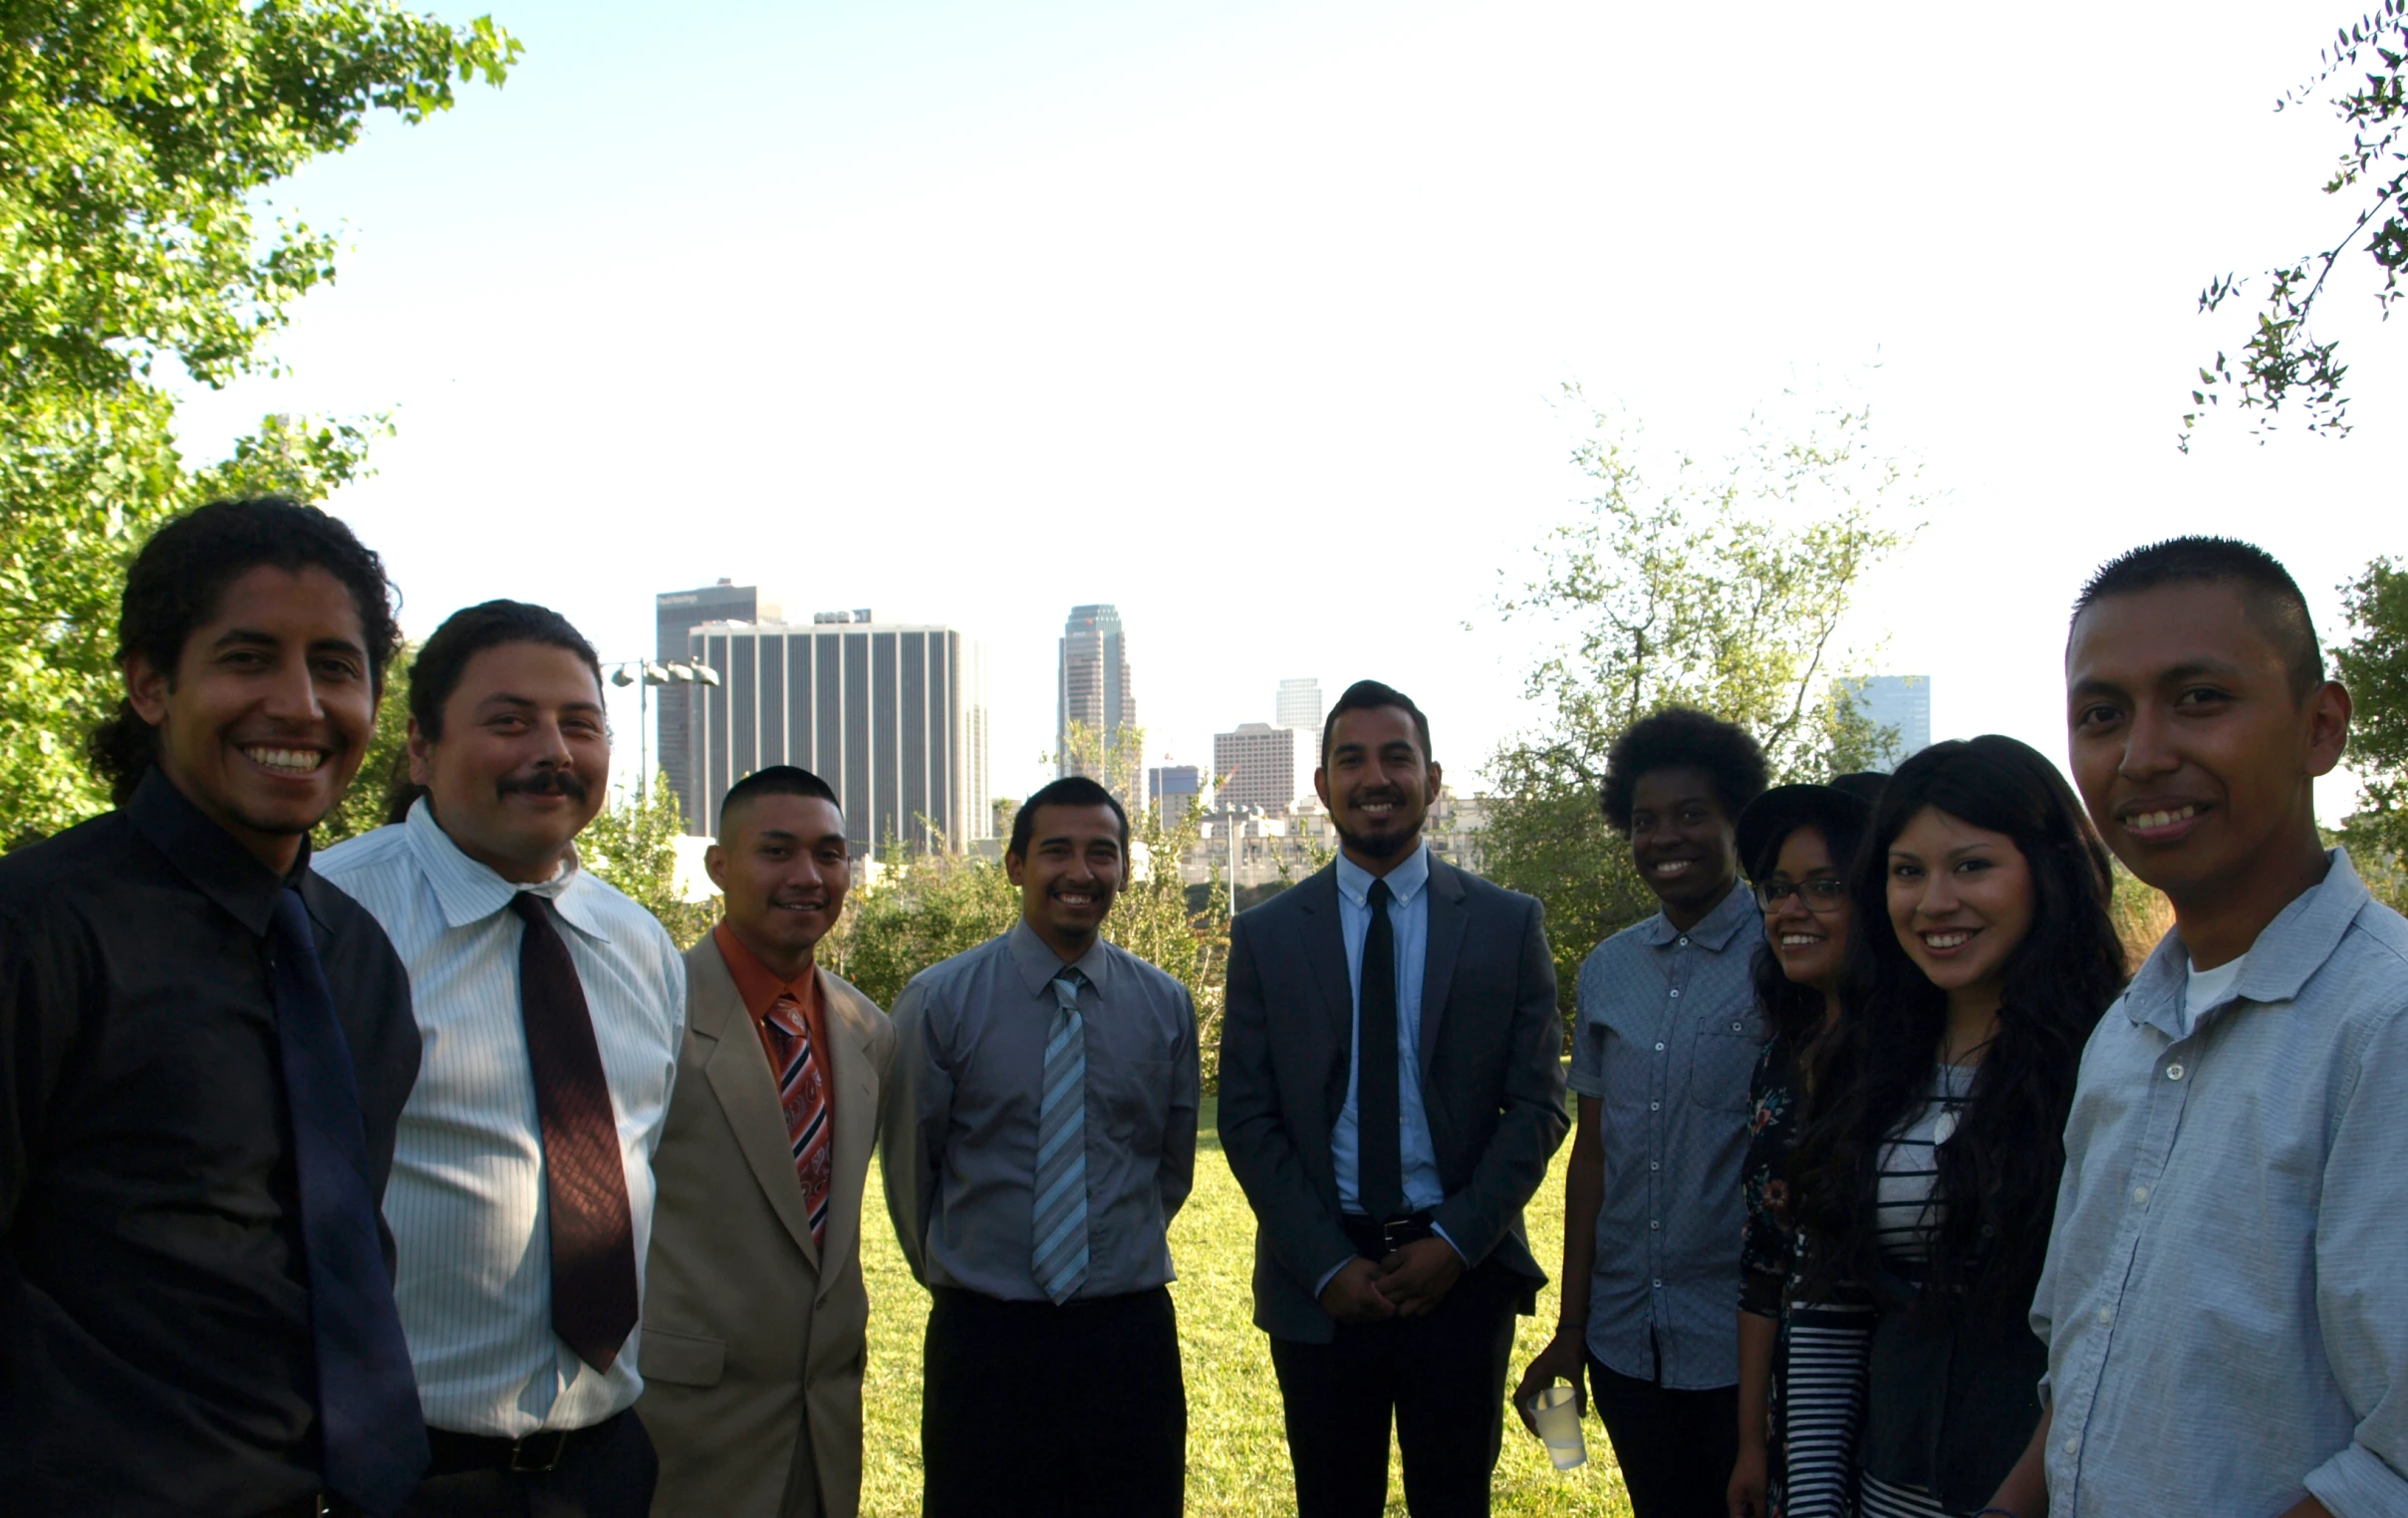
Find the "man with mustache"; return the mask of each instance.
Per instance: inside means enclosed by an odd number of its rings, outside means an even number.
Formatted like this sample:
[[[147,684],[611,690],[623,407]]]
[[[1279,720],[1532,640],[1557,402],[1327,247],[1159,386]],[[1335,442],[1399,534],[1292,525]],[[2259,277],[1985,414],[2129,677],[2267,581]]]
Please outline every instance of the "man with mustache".
[[[1128,824],[1121,803],[1094,780],[1073,775],[1040,788],[1017,813],[1004,864],[1021,896],[1021,919],[1008,932],[922,972],[897,999],[895,1079],[882,1111],[882,1153],[889,1208],[910,1267],[934,1298],[926,1338],[923,1415],[924,1518],[1174,1518],[1184,1511],[1186,1402],[1173,1305],[1167,1227],[1192,1189],[1201,1079],[1193,999],[1176,979],[1099,936],[1127,873]]]
[[[386,1210],[400,1249],[396,1293],[418,1383],[433,1460],[410,1515],[644,1515],[650,1506],[658,1461],[636,1414],[641,1285],[654,1209],[653,1155],[663,1130],[684,1024],[684,965],[665,930],[645,909],[580,868],[573,843],[607,796],[610,745],[594,649],[558,613],[497,600],[455,613],[428,638],[410,670],[407,785],[397,795],[392,824],[328,852],[320,868],[381,920],[408,970],[426,1058],[401,1120]]]
[[[708,938],[687,950],[688,1030],[666,1132],[655,1159],[662,1200],[654,1229],[645,1306],[645,1421],[663,1460],[654,1512],[665,1518],[856,1518],[862,1479],[862,1388],[869,1307],[858,1246],[865,1179],[896,1037],[890,1022],[865,994],[815,961],[816,946],[838,921],[851,879],[846,827],[833,789],[811,772],[782,764],[752,773],[727,790],[704,866],[722,893],[723,916]]]
[[[1407,1507],[1417,1517],[1487,1514],[1515,1315],[1529,1313],[1544,1275],[1528,1249],[1522,1211],[1567,1129],[1554,975],[1539,901],[1495,886],[1433,856],[1420,832],[1443,783],[1423,713],[1401,691],[1367,679],[1348,688],[1327,715],[1315,785],[1343,844],[1331,867],[1236,918],[1231,933],[1217,1125],[1226,1155],[1258,1219],[1253,1303],[1281,1386],[1299,1512],[1305,1518],[1375,1518],[1385,1507],[1391,1417],[1401,1449]]]

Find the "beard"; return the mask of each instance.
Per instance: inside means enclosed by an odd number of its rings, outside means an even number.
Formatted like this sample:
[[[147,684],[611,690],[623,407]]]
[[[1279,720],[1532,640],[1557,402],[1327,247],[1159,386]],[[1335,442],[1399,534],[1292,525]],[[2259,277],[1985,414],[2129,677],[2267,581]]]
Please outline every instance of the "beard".
[[[1385,861],[1401,855],[1417,843],[1422,835],[1424,818],[1416,817],[1409,827],[1403,827],[1390,834],[1367,835],[1332,825],[1343,845],[1357,854],[1370,859]]]

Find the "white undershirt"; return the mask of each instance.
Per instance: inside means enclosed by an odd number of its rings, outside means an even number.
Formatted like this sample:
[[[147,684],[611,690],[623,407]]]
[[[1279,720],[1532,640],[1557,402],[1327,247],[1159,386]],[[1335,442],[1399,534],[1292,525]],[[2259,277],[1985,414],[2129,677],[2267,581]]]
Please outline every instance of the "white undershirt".
[[[2182,1031],[2187,1036],[2194,1027],[2200,1014],[2209,1008],[2230,999],[2247,962],[2246,953],[2216,968],[2203,970],[2187,958],[2188,978],[2181,1014]]]

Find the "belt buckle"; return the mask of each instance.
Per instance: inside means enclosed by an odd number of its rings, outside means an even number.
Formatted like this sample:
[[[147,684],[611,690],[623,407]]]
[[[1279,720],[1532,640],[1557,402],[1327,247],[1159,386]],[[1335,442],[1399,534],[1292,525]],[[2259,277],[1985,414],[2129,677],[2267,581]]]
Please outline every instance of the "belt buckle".
[[[549,1473],[557,1469],[564,1455],[569,1435],[568,1430],[544,1430],[515,1440],[511,1447],[507,1468],[511,1473],[532,1474]],[[549,1452],[538,1458],[533,1452],[549,1440]]]
[[[1387,1254],[1393,1254],[1411,1239],[1399,1238],[1400,1231],[1410,1229],[1416,1226],[1410,1218],[1383,1220],[1380,1225],[1383,1250]]]

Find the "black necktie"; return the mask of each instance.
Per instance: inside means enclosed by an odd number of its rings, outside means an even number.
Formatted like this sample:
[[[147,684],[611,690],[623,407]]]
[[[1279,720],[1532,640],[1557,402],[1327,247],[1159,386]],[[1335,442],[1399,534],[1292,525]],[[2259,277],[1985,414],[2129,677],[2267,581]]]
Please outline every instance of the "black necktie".
[[[351,1054],[324,977],[305,905],[296,888],[280,890],[270,926],[270,973],[297,1177],[316,1369],[323,1478],[329,1491],[379,1518],[398,1512],[416,1486],[429,1458],[419,1399],[381,1242],[364,1123]]]
[[[524,921],[520,967],[523,1017],[543,1142],[551,1252],[554,1332],[588,1365],[607,1372],[640,1316],[631,1210],[615,1113],[582,985],[546,899],[523,891],[512,897],[512,908]]]
[[[1358,1052],[1358,1192],[1363,1211],[1375,1220],[1388,1220],[1404,1212],[1401,1167],[1398,1020],[1393,930],[1387,910],[1392,895],[1383,879],[1373,883],[1367,896],[1369,916],[1360,971],[1360,1040]]]

